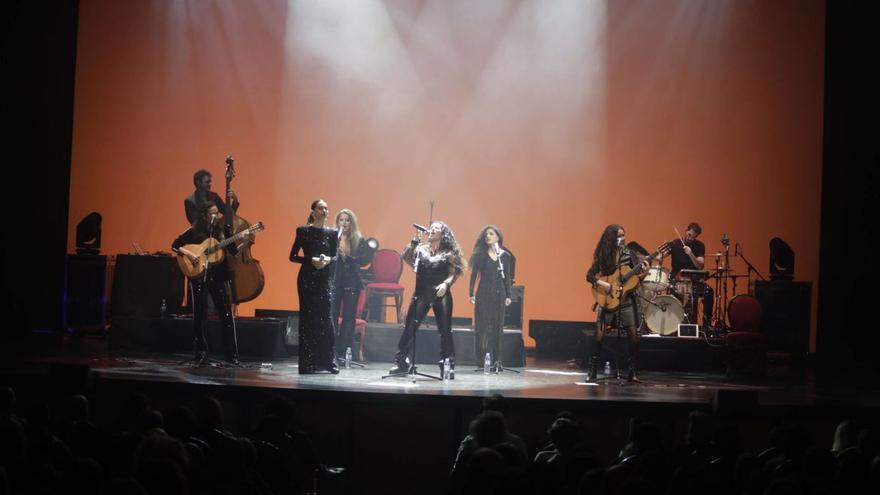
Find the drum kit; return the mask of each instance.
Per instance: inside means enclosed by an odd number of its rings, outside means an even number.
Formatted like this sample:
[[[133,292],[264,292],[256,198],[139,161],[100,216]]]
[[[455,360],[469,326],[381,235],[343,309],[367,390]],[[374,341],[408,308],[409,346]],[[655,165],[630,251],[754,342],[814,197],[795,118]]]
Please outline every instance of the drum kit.
[[[722,251],[714,253],[715,268],[711,270],[680,270],[673,279],[668,270],[661,266],[651,266],[637,289],[637,298],[644,325],[643,332],[665,336],[677,334],[680,324],[698,324],[708,337],[717,337],[743,326],[742,321],[750,322],[752,308],[757,307],[760,312],[760,305],[751,294],[751,276],[753,271],[762,280],[763,275],[748,261],[737,242],[733,255],[740,258],[748,268],[747,274],[735,274],[730,267],[730,240],[726,233],[721,236]],[[704,301],[710,282],[714,280],[714,298],[712,302],[712,321],[704,321]],[[741,278],[747,278],[747,294],[737,294],[737,281]],[[681,243],[685,243],[677,228],[673,227]],[[735,296],[728,301],[729,288]]]
[[[652,266],[638,288],[638,297],[640,310],[647,332],[663,336],[676,335],[680,324],[690,323],[699,324],[710,333],[722,333],[726,331],[726,326],[728,303],[728,282],[732,283],[733,292],[736,293],[736,280],[748,276],[735,274],[721,262],[722,253],[715,253],[716,268],[710,271],[704,270],[681,270],[673,279],[668,270],[661,266]],[[702,321],[704,298],[712,279],[715,286],[712,316],[712,321]]]
[[[706,271],[682,270],[674,280],[667,269],[661,266],[652,266],[643,280],[638,290],[638,297],[641,312],[645,325],[650,333],[662,335],[673,335],[677,333],[679,324],[686,323],[696,323],[696,315],[690,315],[690,309],[693,305],[694,298],[701,298],[706,288],[705,280],[710,273]]]

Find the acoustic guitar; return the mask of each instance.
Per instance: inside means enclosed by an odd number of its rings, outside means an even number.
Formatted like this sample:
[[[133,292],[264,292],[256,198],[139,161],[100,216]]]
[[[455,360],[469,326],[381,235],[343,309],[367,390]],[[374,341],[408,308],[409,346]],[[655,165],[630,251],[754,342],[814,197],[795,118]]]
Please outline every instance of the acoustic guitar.
[[[213,238],[208,238],[199,244],[190,244],[182,246],[176,250],[178,264],[182,272],[190,279],[198,278],[203,275],[208,266],[220,263],[224,260],[225,254],[224,248],[234,242],[263,230],[265,225],[259,222],[222,241],[218,241]],[[197,258],[195,261],[191,257]]]
[[[612,285],[610,292],[606,293],[601,290],[597,287],[592,289],[597,305],[610,311],[616,310],[620,305],[621,300],[630,292],[638,286],[640,280],[638,276],[642,271],[641,263],[634,268],[625,267],[626,272],[621,274],[621,268],[619,268],[609,275],[602,275],[596,278]],[[668,243],[664,243],[656,251],[652,253],[645,259],[649,265],[652,260],[668,252]]]

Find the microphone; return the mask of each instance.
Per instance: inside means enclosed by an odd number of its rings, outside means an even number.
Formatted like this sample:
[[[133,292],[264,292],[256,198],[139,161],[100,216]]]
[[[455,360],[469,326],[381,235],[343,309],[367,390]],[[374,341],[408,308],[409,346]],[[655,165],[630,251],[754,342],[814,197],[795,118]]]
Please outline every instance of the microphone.
[[[210,223],[212,224],[216,221],[217,215],[216,213],[212,213],[210,216]]]
[[[426,227],[419,224],[414,223],[412,224],[415,229],[423,233],[427,232],[429,229]]]
[[[500,255],[502,251],[497,242],[494,244],[493,244],[496,255]]]

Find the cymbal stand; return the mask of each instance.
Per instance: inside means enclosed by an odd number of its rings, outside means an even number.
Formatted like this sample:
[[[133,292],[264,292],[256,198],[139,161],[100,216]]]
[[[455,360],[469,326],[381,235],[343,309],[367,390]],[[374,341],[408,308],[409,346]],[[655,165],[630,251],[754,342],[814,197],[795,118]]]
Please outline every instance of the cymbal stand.
[[[736,243],[735,248],[735,256],[739,257],[744,261],[747,266],[747,293],[750,295],[754,295],[751,280],[751,275],[753,271],[762,281],[766,280],[763,276],[748,260],[744,255],[740,248],[739,243]]]

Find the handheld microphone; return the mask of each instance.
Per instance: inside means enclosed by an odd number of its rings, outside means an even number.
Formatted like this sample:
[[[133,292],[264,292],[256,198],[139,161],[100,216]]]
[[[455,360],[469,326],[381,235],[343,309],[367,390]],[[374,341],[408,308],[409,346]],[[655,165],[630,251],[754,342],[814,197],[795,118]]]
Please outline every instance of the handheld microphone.
[[[429,229],[426,227],[419,224],[414,223],[412,224],[415,229],[423,233],[427,232]]]
[[[210,223],[212,224],[216,221],[217,217],[217,215],[216,213],[212,213],[210,216]]]
[[[497,242],[493,245],[496,254],[499,255],[500,255],[502,251]]]

